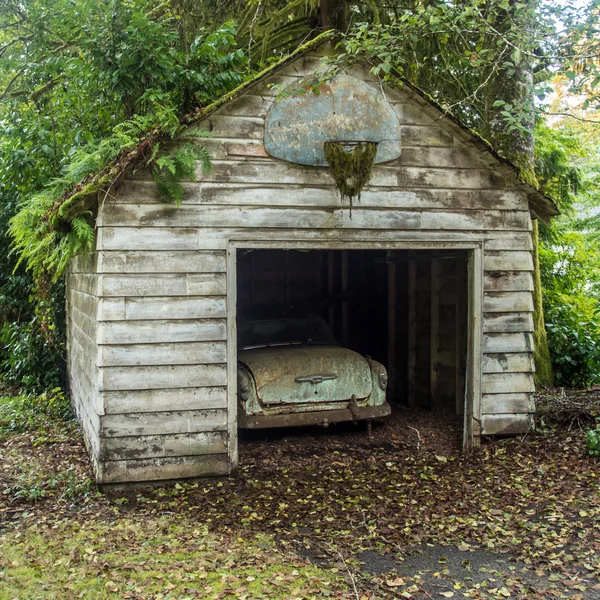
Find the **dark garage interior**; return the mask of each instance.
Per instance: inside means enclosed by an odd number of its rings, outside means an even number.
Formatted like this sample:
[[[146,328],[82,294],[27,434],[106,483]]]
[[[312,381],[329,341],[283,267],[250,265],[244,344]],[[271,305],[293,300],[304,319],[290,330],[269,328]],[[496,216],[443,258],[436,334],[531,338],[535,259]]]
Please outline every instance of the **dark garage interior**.
[[[387,397],[391,404],[422,408],[461,415],[463,411],[467,349],[468,282],[467,271],[468,253],[464,250],[295,250],[239,249],[237,253],[237,310],[239,315],[258,307],[267,311],[272,307],[274,314],[283,308],[320,314],[328,324],[339,344],[371,357],[387,367],[389,378]]]

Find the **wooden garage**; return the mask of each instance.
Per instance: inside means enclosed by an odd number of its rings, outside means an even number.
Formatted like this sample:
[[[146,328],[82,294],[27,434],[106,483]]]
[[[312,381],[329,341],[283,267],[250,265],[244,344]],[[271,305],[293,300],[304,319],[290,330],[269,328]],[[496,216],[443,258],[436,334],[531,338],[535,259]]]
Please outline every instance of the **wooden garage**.
[[[83,428],[99,484],[232,474],[237,469],[237,311],[256,305],[312,301],[341,342],[386,364],[389,375],[388,397],[395,410],[415,406],[462,415],[466,448],[483,436],[524,433],[533,426],[533,305],[532,218],[546,219],[558,212],[552,203],[520,179],[516,168],[409,85],[384,87],[359,65],[323,84],[320,95],[279,94],[273,84],[293,87],[321,67],[320,59],[328,46],[305,48],[203,113],[198,128],[210,130],[213,138],[200,141],[211,151],[213,171],[185,184],[186,196],[180,207],[161,203],[152,180],[139,173],[122,184],[117,195],[98,204],[96,253],[73,260],[67,277],[68,364],[72,399]],[[378,145],[374,168],[361,196],[351,205],[340,197],[329,167],[322,160],[323,144],[329,140],[368,140]]]

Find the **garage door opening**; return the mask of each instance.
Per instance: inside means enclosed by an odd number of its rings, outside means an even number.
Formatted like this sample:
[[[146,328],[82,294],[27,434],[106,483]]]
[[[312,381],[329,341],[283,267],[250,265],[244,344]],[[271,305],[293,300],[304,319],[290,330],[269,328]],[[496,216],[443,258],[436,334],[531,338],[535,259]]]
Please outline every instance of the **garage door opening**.
[[[388,372],[387,399],[392,406],[418,407],[463,416],[464,407],[468,336],[468,250],[284,250],[237,248],[237,303],[238,343],[240,334],[240,321],[249,315],[278,316],[283,312],[317,315],[324,321],[339,344],[384,365]]]

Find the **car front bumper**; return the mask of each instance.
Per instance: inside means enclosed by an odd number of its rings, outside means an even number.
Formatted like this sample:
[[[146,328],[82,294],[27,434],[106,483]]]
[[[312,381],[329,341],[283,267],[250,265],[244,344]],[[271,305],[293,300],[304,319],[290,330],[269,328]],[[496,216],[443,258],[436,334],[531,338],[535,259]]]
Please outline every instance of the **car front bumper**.
[[[253,429],[316,425],[326,425],[337,422],[371,420],[382,418],[391,414],[391,407],[387,402],[377,406],[367,406],[342,409],[327,410],[308,412],[293,412],[284,414],[268,415],[246,415],[241,412],[238,416],[238,426],[242,429]]]

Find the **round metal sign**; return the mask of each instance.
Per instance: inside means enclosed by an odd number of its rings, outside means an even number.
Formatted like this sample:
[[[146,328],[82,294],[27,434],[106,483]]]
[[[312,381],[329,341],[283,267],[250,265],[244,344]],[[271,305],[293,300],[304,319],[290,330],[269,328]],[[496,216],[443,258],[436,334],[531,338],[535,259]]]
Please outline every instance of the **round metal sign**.
[[[327,166],[322,145],[329,141],[368,141],[379,142],[375,162],[379,163],[397,159],[401,154],[399,120],[393,108],[386,99],[382,91],[353,76],[340,74],[331,82],[320,85],[318,94],[309,90],[305,95],[291,94],[275,101],[267,114],[265,132],[265,148],[271,156],[295,163],[316,166]]]

